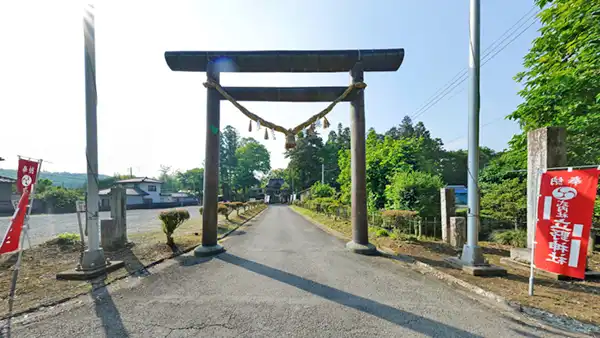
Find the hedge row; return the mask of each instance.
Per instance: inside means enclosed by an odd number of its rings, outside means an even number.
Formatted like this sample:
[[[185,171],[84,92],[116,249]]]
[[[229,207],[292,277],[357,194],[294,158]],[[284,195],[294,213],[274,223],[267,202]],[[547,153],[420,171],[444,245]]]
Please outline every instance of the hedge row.
[[[391,229],[394,228],[402,232],[411,233],[420,220],[418,212],[405,210],[384,210],[382,211],[373,212],[368,215],[369,225]],[[327,197],[317,198],[302,201],[298,200],[293,201],[293,204],[316,212],[325,214],[336,219],[340,218],[345,219],[349,219],[351,215],[351,206],[345,205],[335,198]]]
[[[260,201],[236,202],[219,202],[217,206],[217,213],[223,215],[227,219],[232,211],[236,211],[239,217],[240,210],[244,211],[258,207],[260,205],[264,204],[264,201],[260,200]],[[203,207],[200,207],[200,214],[204,213],[203,212]]]

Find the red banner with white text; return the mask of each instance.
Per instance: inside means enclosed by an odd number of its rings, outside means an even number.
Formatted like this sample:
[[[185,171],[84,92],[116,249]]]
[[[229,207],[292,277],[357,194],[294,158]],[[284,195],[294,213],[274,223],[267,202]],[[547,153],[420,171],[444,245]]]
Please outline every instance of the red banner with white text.
[[[0,248],[0,254],[8,253],[13,252],[19,249],[20,237],[22,236],[22,232],[27,211],[27,207],[29,200],[29,192],[27,191],[22,194],[17,207],[13,216],[11,220],[11,223],[5,235]]]
[[[17,178],[17,192],[22,193],[26,190],[30,192],[32,187],[35,183],[37,179],[38,169],[40,163],[36,161],[32,161],[20,158],[18,163]]]
[[[536,268],[562,275],[583,279],[585,275],[587,252],[597,188],[599,170],[595,169],[577,170],[548,171],[542,174],[538,203],[535,252],[534,263]]]

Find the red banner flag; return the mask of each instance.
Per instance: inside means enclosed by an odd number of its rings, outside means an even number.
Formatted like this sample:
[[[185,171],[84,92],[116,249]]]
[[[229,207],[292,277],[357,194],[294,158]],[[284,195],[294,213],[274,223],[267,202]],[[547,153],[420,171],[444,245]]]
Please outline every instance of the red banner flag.
[[[534,263],[537,268],[557,274],[584,279],[586,266],[587,249],[590,233],[599,172],[596,168],[589,170],[555,171],[544,172],[541,176],[540,194],[538,200],[537,223],[535,237],[536,242],[534,255]]]
[[[27,191],[22,194],[20,199],[16,210],[11,220],[11,223],[5,235],[0,248],[0,254],[9,253],[15,251],[19,249],[20,237],[22,235],[22,231],[26,214],[27,214],[27,207],[29,200],[29,192]]]
[[[17,192],[22,193],[26,190],[31,192],[31,188],[36,181],[38,172],[39,162],[22,159],[20,158],[18,163],[17,178]]]

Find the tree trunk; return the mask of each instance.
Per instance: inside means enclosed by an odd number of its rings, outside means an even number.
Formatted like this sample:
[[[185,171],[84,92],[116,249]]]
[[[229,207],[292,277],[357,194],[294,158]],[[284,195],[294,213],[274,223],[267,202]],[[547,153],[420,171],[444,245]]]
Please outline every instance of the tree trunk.
[[[166,234],[167,238],[167,245],[171,247],[175,246],[174,245],[174,240],[172,236],[172,234]]]

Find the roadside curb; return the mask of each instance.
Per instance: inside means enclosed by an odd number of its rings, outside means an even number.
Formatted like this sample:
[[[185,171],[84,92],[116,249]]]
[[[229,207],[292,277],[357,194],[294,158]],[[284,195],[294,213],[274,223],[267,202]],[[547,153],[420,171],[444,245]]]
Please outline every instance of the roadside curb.
[[[197,245],[181,250],[161,259],[152,262],[136,270],[105,283],[101,286],[96,287],[92,287],[90,291],[81,292],[71,296],[66,297],[23,310],[14,313],[10,316],[6,315],[0,317],[0,320],[4,320],[17,317],[42,310],[45,308],[51,308],[92,292],[102,288],[104,288],[116,282],[132,276],[138,273],[153,267],[166,261],[193,251],[197,246]],[[216,239],[219,241],[224,239],[239,228],[260,215],[269,208],[267,207],[238,225],[238,226],[221,235]],[[3,326],[0,326],[1,330]]]
[[[407,267],[424,274],[431,275],[451,285],[457,285],[470,292],[486,298],[495,302],[503,308],[517,314],[525,315],[543,325],[547,325],[562,330],[574,333],[592,334],[596,333],[600,333],[600,326],[588,323],[584,323],[566,316],[558,315],[541,309],[525,306],[515,301],[510,301],[503,297],[493,292],[485,290],[480,287],[441,271],[430,265],[408,256],[397,253],[389,247],[376,245],[377,249],[382,257],[393,260]],[[320,223],[313,219],[300,213],[293,208],[289,208],[294,212],[302,217],[309,222],[325,232],[344,240],[349,240],[349,237]]]

